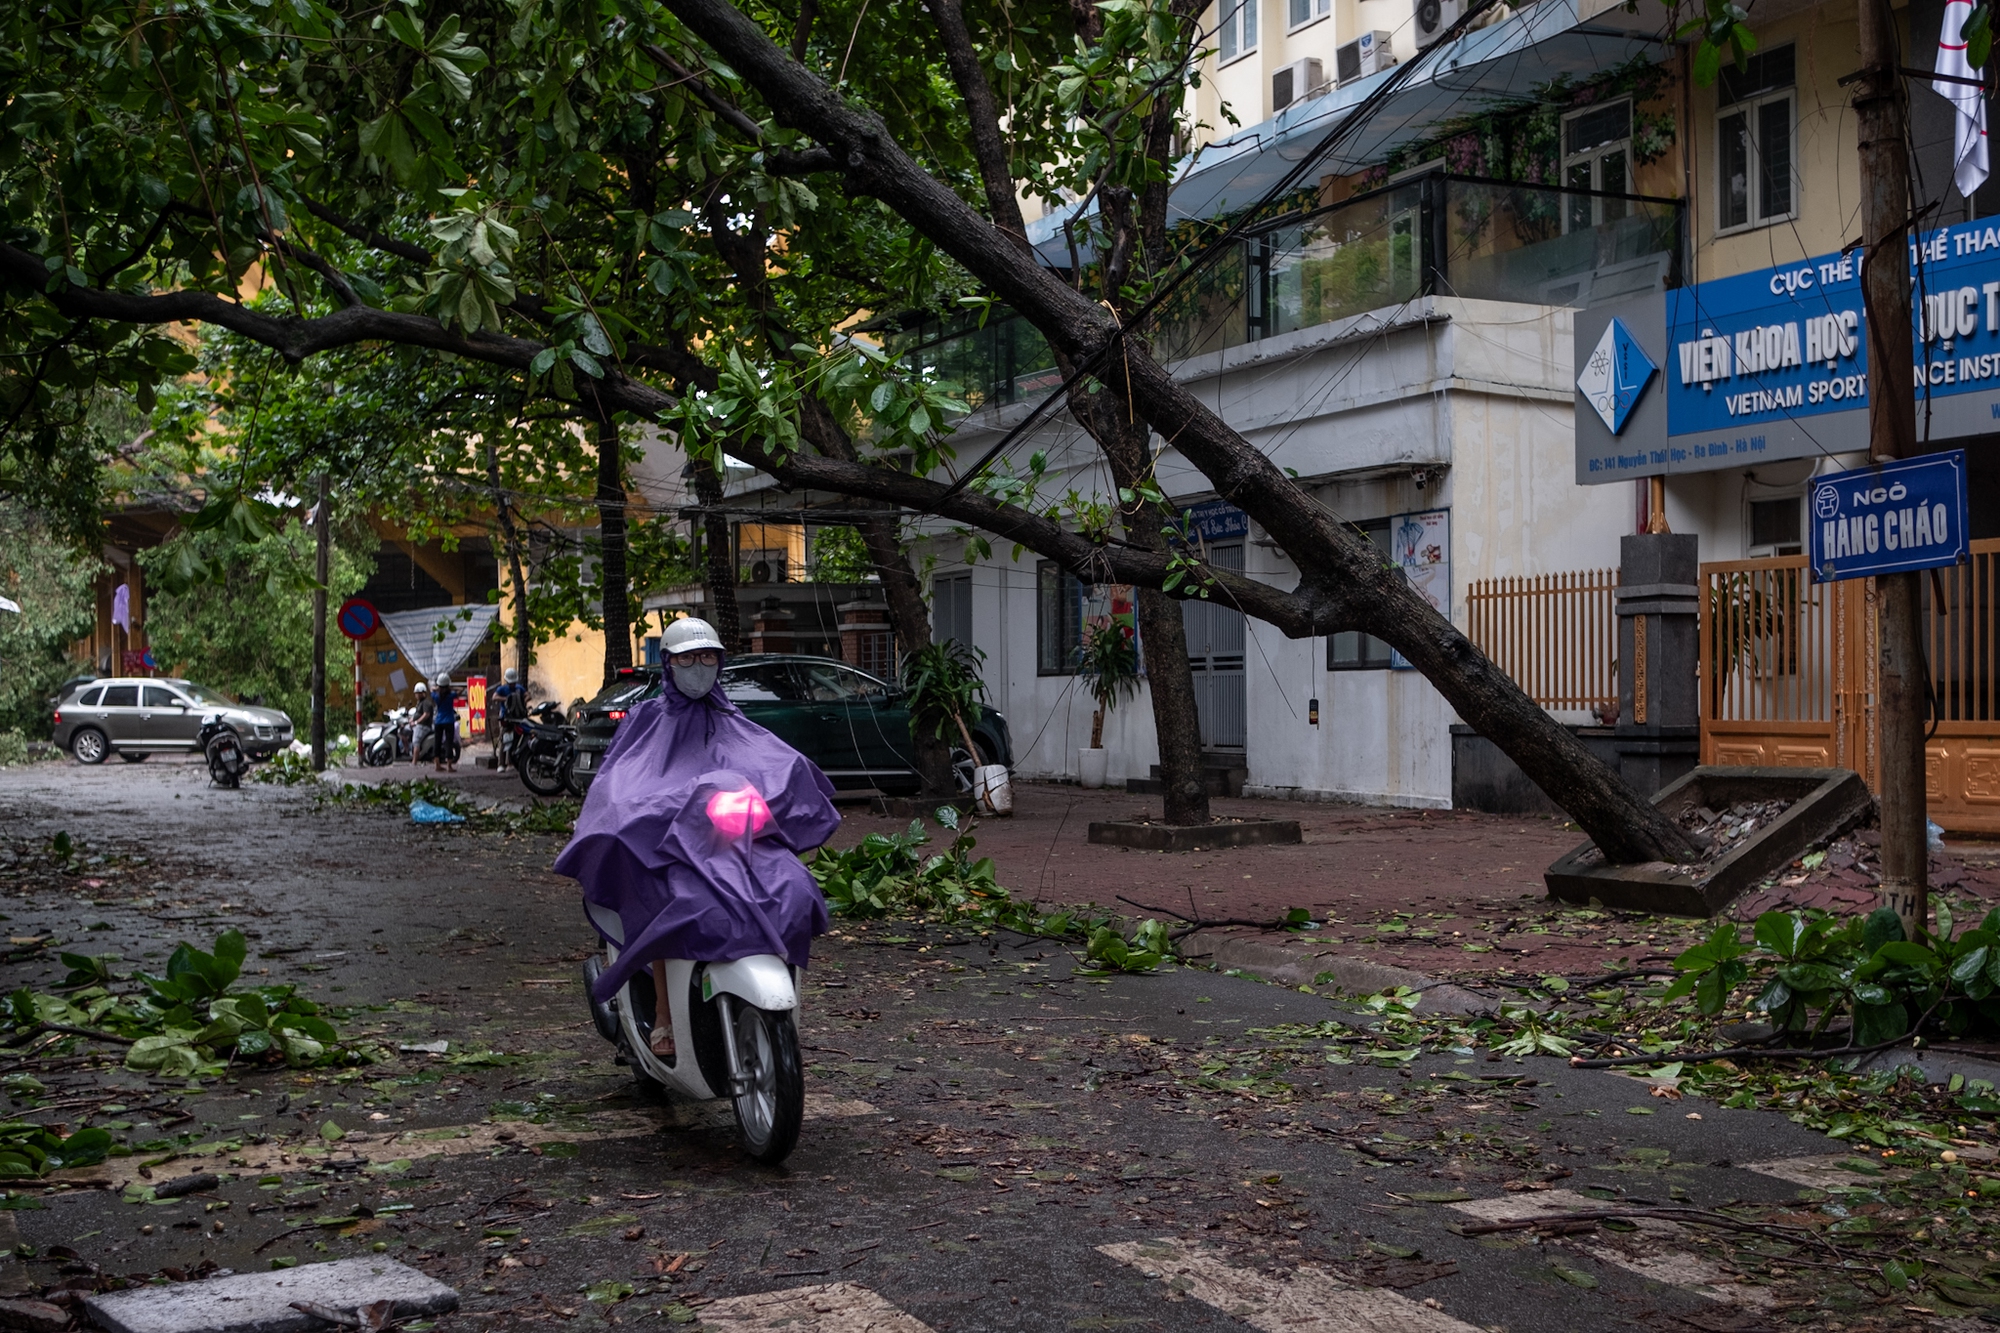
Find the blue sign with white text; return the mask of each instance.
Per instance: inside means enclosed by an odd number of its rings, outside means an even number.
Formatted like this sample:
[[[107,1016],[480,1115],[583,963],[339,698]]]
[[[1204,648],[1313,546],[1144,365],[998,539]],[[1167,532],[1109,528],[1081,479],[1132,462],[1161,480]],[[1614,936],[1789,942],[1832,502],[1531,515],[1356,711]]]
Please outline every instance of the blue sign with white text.
[[[1868,447],[1871,376],[1880,373],[1909,374],[1914,388],[1918,439],[1939,441],[2000,431],[2000,219],[1987,218],[1928,232],[1910,244],[1912,365],[1890,371],[1870,366],[1860,250],[1823,255],[1667,291],[1663,366],[1666,414],[1665,438],[1625,435],[1615,445],[1595,438],[1578,465],[1581,482],[1679,473],[1857,451]],[[1618,401],[1579,378],[1583,398],[1619,435]],[[1590,372],[1592,352],[1579,345],[1578,363]]]
[[[1754,451],[1736,448],[1737,435],[1764,425],[1866,407],[1867,387],[1866,343],[1857,255],[1848,253],[1708,282],[1668,293],[1670,364],[1667,377],[1669,436],[1708,435],[1699,457],[1732,457]]]
[[[1215,541],[1248,536],[1249,520],[1244,512],[1229,502],[1218,499],[1192,505],[1185,513],[1190,529],[1204,541]]]
[[[1964,562],[1969,548],[1965,451],[1956,450],[1828,475],[1815,481],[1810,492],[1810,551],[1814,580],[1822,582],[1939,567]]]

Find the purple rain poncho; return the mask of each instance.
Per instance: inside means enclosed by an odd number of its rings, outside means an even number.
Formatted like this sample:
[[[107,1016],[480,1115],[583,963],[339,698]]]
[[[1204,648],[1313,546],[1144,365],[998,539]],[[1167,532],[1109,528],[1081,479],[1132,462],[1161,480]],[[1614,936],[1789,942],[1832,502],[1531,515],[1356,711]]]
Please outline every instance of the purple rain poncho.
[[[807,964],[810,940],[829,925],[824,897],[798,855],[822,845],[841,824],[825,774],[791,746],[744,716],[718,685],[698,701],[684,697],[668,678],[661,696],[634,704],[615,735],[590,788],[570,842],[555,862],[556,872],[579,881],[589,916],[609,910],[623,923],[618,960],[598,978],[593,997],[605,1002],[649,961],[673,958],[724,962],[758,954],[776,954],[797,968]],[[770,807],[771,823],[749,841],[732,843],[713,828],[705,807],[715,792],[738,790],[748,782]]]

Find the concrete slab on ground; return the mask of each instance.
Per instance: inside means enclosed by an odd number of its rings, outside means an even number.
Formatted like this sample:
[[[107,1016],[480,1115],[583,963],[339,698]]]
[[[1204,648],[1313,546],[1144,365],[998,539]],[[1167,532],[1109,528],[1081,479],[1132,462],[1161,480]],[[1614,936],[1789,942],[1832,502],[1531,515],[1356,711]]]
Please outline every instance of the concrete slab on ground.
[[[381,1301],[391,1302],[395,1320],[448,1313],[458,1307],[457,1291],[404,1264],[382,1258],[358,1258],[209,1280],[201,1283],[154,1286],[87,1297],[84,1304],[94,1322],[113,1333],[308,1333],[328,1326],[329,1320],[296,1307],[309,1304],[348,1315]]]

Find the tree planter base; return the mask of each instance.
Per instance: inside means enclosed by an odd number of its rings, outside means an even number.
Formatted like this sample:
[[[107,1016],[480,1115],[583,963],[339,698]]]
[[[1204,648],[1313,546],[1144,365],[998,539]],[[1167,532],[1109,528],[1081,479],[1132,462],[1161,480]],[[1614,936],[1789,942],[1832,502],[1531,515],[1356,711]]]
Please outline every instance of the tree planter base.
[[[1298,820],[1245,819],[1241,820],[1220,820],[1204,825],[1173,825],[1141,821],[1092,822],[1088,827],[1088,842],[1095,844],[1159,851],[1195,851],[1250,846],[1299,844],[1303,838]]]
[[[1846,830],[1866,814],[1872,798],[1857,773],[1843,769],[1703,766],[1663,789],[1653,801],[1672,817],[1705,806],[1720,810],[1741,801],[1790,800],[1789,808],[1715,861],[1688,866],[1657,862],[1609,865],[1594,843],[1586,842],[1551,865],[1544,875],[1551,897],[1580,905],[1595,901],[1609,908],[1691,916],[1710,916],[1812,847]]]

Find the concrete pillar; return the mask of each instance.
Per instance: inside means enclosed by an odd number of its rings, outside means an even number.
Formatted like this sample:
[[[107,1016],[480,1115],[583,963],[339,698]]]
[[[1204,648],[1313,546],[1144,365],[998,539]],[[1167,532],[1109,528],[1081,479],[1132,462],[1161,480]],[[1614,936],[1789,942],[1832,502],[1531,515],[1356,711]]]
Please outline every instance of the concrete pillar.
[[[1614,736],[1622,774],[1628,784],[1648,797],[1692,769],[1699,761],[1698,657],[1700,596],[1697,536],[1684,534],[1651,533],[1621,538],[1621,583],[1617,592],[1620,710]]]

